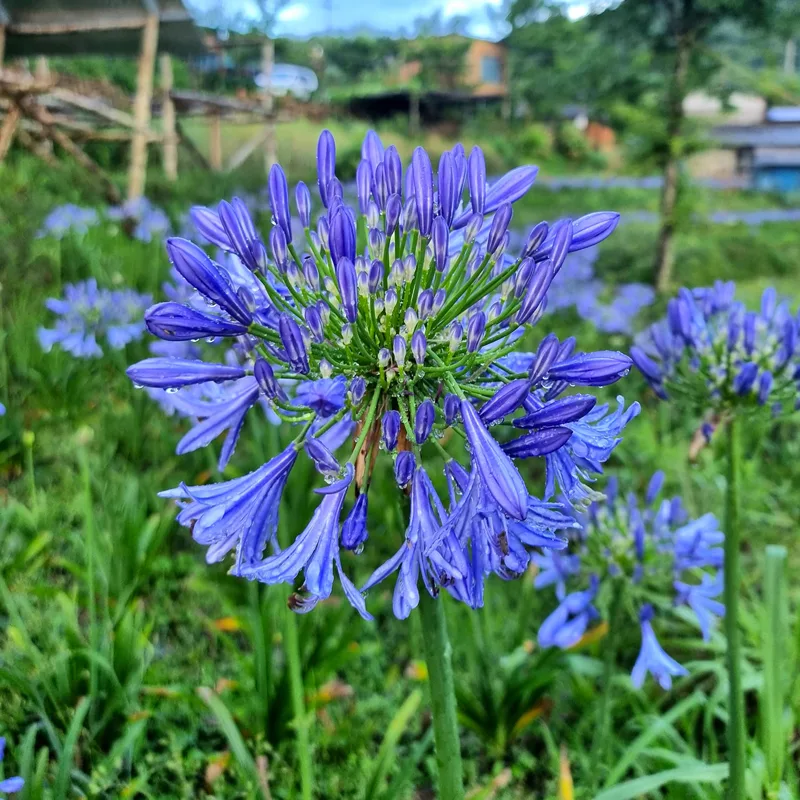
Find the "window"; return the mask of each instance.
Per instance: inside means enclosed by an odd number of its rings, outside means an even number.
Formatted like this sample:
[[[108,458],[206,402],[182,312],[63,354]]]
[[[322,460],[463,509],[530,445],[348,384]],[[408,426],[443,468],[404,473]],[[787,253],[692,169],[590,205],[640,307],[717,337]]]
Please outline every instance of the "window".
[[[499,84],[503,82],[503,70],[500,58],[493,56],[482,56],[480,67],[481,81],[485,83],[490,83]]]

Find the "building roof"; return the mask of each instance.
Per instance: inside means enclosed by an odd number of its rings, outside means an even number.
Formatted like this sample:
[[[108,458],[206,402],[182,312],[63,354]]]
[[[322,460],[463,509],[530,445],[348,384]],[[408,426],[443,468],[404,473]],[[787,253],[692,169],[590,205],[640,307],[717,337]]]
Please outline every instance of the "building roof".
[[[800,123],[800,106],[776,106],[767,110],[766,115],[766,121],[774,123]]]
[[[92,54],[134,56],[139,52],[142,29],[148,16],[157,14],[159,18],[158,50],[183,56],[206,52],[201,33],[184,6],[182,0],[34,0],[0,0],[0,22],[6,26],[6,58],[42,55],[88,55]]]
[[[796,148],[800,149],[800,124],[776,124],[774,125],[727,126],[716,126],[712,131],[712,135],[722,146],[736,148],[749,147]]]
[[[778,167],[795,167],[800,168],[800,147],[798,148],[762,148],[754,150],[753,161],[753,166],[757,168]]]

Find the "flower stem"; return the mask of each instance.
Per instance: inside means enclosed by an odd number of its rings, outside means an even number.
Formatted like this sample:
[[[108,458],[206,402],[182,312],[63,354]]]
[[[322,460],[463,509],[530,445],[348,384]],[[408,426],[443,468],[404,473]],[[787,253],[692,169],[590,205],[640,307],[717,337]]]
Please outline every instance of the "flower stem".
[[[442,598],[434,599],[426,592],[421,592],[420,607],[423,638],[429,681],[438,770],[439,790],[438,797],[442,800],[464,800],[463,778],[451,656],[451,647],[448,637]]]
[[[608,618],[609,628],[604,641],[604,660],[602,693],[598,713],[598,717],[592,745],[590,774],[595,782],[595,786],[599,786],[600,778],[600,766],[606,752],[606,746],[609,739],[609,730],[611,718],[610,710],[611,706],[612,682],[616,659],[618,640],[617,634],[620,627],[623,604],[623,596],[622,585],[618,582],[614,583]]]
[[[297,754],[299,765],[302,800],[312,800],[313,790],[312,764],[307,715],[305,705],[303,681],[296,615],[291,611],[285,610],[286,621],[284,633],[284,642],[289,673],[291,698],[295,729]]]
[[[741,673],[740,634],[738,616],[739,595],[741,586],[740,564],[739,500],[741,485],[741,421],[734,415],[728,424],[728,478],[727,482],[724,554],[724,575],[725,629],[727,641],[727,663],[729,683],[729,713],[728,734],[730,771],[727,798],[731,800],[741,800],[744,796],[745,764],[745,731],[744,708]]]

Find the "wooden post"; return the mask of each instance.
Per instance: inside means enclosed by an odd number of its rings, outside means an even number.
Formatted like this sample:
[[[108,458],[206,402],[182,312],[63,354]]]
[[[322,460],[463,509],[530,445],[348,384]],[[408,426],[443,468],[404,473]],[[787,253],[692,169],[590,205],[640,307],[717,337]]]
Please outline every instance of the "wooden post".
[[[21,116],[19,107],[13,103],[7,108],[6,115],[0,128],[0,163],[4,159],[10,147],[18,124]]]
[[[412,137],[418,135],[420,128],[420,100],[419,95],[415,90],[411,90],[409,97],[409,133]]]
[[[132,138],[128,183],[128,199],[132,200],[142,196],[145,187],[149,130],[155,59],[157,48],[159,21],[157,15],[149,15],[142,30],[141,46],[137,71],[137,88],[134,104],[134,117],[135,127]]]
[[[209,163],[213,171],[218,172],[222,170],[222,147],[221,124],[221,116],[218,110],[214,109],[209,118]]]
[[[2,69],[3,62],[4,58],[5,45],[6,35],[6,26],[1,24],[0,25],[0,69]]]
[[[166,178],[172,182],[178,178],[178,143],[175,124],[176,120],[175,113],[175,106],[171,96],[173,85],[173,73],[171,56],[165,53],[160,56],[160,77],[162,96],[163,155],[163,165]]]
[[[264,155],[264,165],[267,176],[272,165],[277,163],[277,151],[275,133],[275,126],[273,117],[274,111],[274,100],[271,90],[271,83],[274,59],[274,43],[272,39],[267,39],[262,47],[262,74],[264,81],[264,87],[262,104],[265,111],[269,116],[265,124]]]

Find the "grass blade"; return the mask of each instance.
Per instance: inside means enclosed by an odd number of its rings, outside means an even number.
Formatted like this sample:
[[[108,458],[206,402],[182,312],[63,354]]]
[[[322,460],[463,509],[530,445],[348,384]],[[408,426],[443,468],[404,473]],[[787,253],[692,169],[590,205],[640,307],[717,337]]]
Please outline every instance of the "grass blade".
[[[90,702],[89,698],[84,697],[77,706],[75,713],[66,735],[62,749],[62,754],[59,760],[57,773],[54,788],[54,796],[56,800],[67,800],[70,794],[70,775],[74,761],[74,757],[77,744],[83,725],[84,720],[90,708]]]
[[[693,761],[688,765],[671,769],[633,779],[604,790],[597,795],[593,800],[636,800],[672,782],[685,783],[711,782],[718,783],[727,778],[729,771],[728,764],[700,765]]]

